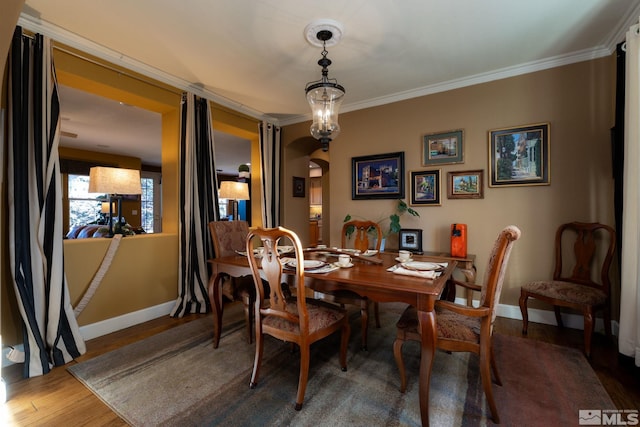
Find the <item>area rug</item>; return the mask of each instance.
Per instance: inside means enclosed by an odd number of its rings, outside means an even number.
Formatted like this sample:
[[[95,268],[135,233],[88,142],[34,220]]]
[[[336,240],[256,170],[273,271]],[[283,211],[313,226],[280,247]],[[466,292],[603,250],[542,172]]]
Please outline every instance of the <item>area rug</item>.
[[[242,320],[225,326],[218,350],[212,348],[212,319],[207,316],[70,367],[69,371],[128,423],[134,426],[215,426],[417,426],[421,425],[418,398],[419,343],[408,342],[403,346],[408,382],[405,394],[399,392],[399,378],[392,350],[396,321],[405,306],[400,304],[380,304],[382,329],[369,328],[369,351],[360,350],[359,316],[354,315],[347,373],[340,370],[338,359],[339,337],[330,337],[313,345],[310,372],[304,405],[301,411],[294,411],[299,365],[299,352],[292,352],[289,344],[267,337],[259,384],[254,390],[249,388],[255,346],[247,343]],[[578,425],[579,409],[616,409],[597,377],[580,351],[521,338],[495,334],[495,354],[504,386],[493,386],[502,425],[525,426]],[[493,425],[482,389],[476,356],[463,353],[447,353],[438,351],[435,358],[430,391],[430,418],[433,426],[474,426]]]

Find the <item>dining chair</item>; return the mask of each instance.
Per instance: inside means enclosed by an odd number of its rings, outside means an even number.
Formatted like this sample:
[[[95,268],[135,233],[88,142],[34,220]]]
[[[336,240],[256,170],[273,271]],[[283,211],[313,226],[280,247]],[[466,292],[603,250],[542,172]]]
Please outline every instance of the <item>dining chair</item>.
[[[221,294],[230,302],[242,301],[244,307],[244,314],[245,318],[248,342],[252,343],[252,304],[255,299],[255,290],[252,276],[248,275],[239,277],[234,277],[224,272],[218,272],[208,291],[210,301],[213,307],[214,301],[214,295],[213,288],[222,286],[222,290]],[[244,251],[246,246],[246,240],[249,233],[249,227],[247,221],[212,221],[208,224],[214,248],[214,257],[223,257],[236,255],[238,251]],[[213,326],[219,328],[218,340],[221,334],[221,325]],[[214,348],[218,348],[218,342],[214,342]],[[224,304],[220,304],[220,308],[222,312]],[[216,318],[213,322],[217,322]]]
[[[363,350],[367,351],[367,343],[369,316],[369,306],[373,305],[374,316],[377,328],[380,328],[379,307],[377,301],[370,305],[370,300],[366,297],[361,296],[355,292],[344,290],[334,290],[330,291],[319,288],[318,298],[331,302],[339,304],[344,307],[346,305],[355,305],[360,307],[361,317],[361,343]],[[348,248],[347,238],[347,234],[355,234],[353,248],[363,253],[369,249],[369,232],[372,231],[376,236],[376,243],[374,249],[379,251],[382,239],[382,232],[379,224],[372,221],[367,221],[353,220],[343,224],[342,233],[341,248]]]
[[[552,279],[529,282],[522,286],[519,303],[523,319],[522,333],[526,335],[528,331],[528,310],[527,305],[529,297],[553,305],[558,327],[563,327],[561,307],[580,311],[584,317],[584,352],[588,358],[591,353],[591,339],[594,327],[594,319],[596,310],[602,309],[606,337],[611,338],[610,289],[609,271],[613,257],[616,241],[614,229],[604,224],[596,223],[571,222],[562,225],[557,229],[555,237],[555,267]]]
[[[246,244],[246,249],[255,285],[256,299],[254,303],[254,312],[256,336],[256,348],[254,364],[250,384],[251,389],[257,387],[263,353],[264,335],[267,334],[281,340],[299,345],[300,352],[300,366],[298,388],[295,409],[300,410],[303,404],[308,377],[310,361],[310,348],[311,344],[341,330],[340,363],[343,372],[347,369],[347,349],[350,332],[349,320],[346,310],[332,304],[307,297],[307,291],[304,280],[304,269],[305,263],[302,246],[298,237],[294,232],[283,227],[268,229],[260,228],[251,232]],[[293,258],[284,264],[278,254],[278,246],[282,241],[288,241],[294,246]],[[293,287],[284,276],[284,267],[295,271]],[[264,249],[261,255],[254,254],[254,237],[260,240]],[[267,293],[264,287],[263,278],[270,286],[269,304],[265,304]],[[295,290],[295,295],[287,295],[288,289]]]
[[[520,238],[521,232],[518,227],[511,225],[503,229],[496,239],[490,254],[482,285],[476,285],[451,279],[453,283],[481,293],[479,307],[472,307],[438,299],[435,304],[437,333],[437,348],[450,352],[472,352],[480,357],[480,373],[484,391],[495,423],[499,423],[499,417],[493,394],[491,383],[491,371],[497,384],[502,386],[494,356],[492,339],[493,325],[496,315],[496,309],[499,299],[509,258],[515,241]],[[397,335],[393,348],[400,376],[400,392],[406,392],[406,376],[402,353],[402,346],[406,340],[421,341],[418,325],[417,309],[410,305],[403,313],[397,323]]]

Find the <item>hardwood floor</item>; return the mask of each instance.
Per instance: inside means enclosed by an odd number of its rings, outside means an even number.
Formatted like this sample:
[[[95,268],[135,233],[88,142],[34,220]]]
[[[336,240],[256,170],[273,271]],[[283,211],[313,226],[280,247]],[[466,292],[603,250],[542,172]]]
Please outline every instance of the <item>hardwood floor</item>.
[[[8,400],[0,414],[0,424],[15,426],[56,426],[60,425],[125,426],[126,424],[100,400],[62,367],[54,368],[52,372],[44,376],[27,379],[21,379],[21,365],[14,365],[2,370],[3,378],[7,382]],[[640,409],[640,370],[634,367],[632,362],[620,359],[614,344],[608,343],[603,335],[595,334],[593,342],[591,365],[614,402],[619,409]],[[87,341],[87,352],[73,363],[78,363],[197,318],[203,315],[189,315],[181,319],[163,317],[101,337]],[[583,344],[582,331],[567,329],[561,330],[553,326],[530,323],[528,338],[565,346],[581,349]],[[521,322],[516,320],[497,318],[495,326],[496,333],[521,336]],[[238,304],[225,311],[225,321],[235,315],[241,315],[241,306]]]

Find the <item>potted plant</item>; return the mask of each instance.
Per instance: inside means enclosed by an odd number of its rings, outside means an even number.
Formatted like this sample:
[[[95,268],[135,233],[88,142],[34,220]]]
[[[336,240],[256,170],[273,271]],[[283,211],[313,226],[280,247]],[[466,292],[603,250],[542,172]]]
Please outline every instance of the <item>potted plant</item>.
[[[419,213],[410,207],[403,200],[399,199],[397,201],[395,212],[375,222],[379,224],[383,230],[383,242],[381,245],[381,251],[384,247],[384,239],[393,233],[398,233],[401,229],[400,216],[406,213],[410,214],[411,216],[420,217]],[[345,232],[346,236],[350,239],[355,230],[353,226],[348,226]],[[345,223],[352,220],[352,216],[348,213],[343,220]],[[389,220],[388,230],[384,231],[383,222]]]

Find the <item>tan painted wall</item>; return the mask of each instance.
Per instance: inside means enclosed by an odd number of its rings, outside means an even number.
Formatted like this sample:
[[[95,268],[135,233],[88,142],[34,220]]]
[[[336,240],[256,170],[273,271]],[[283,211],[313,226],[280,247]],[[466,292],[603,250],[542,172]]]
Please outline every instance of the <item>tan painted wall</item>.
[[[177,296],[177,269],[172,267],[177,265],[178,253],[178,240],[175,234],[162,233],[126,237],[121,240],[110,269],[106,274],[93,298],[78,317],[78,324],[82,326],[175,300]],[[76,307],[100,266],[111,240],[102,238],[70,240],[64,241],[65,267],[72,306]]]
[[[330,145],[330,209],[322,214],[331,221],[331,245],[339,244],[342,221],[346,213],[376,220],[391,213],[395,202],[388,200],[351,200],[351,158],[357,156],[404,151],[407,171],[433,169],[421,166],[421,139],[424,134],[457,129],[464,129],[464,164],[440,166],[442,175],[441,206],[413,207],[420,212],[421,218],[403,216],[400,223],[406,228],[423,228],[425,250],[448,251],[450,223],[468,223],[468,251],[477,255],[478,278],[483,277],[489,250],[498,232],[506,225],[515,224],[522,229],[522,237],[514,249],[501,300],[502,304],[517,305],[520,285],[525,281],[551,276],[553,236],[558,225],[572,220],[597,221],[613,225],[613,187],[609,130],[613,124],[613,102],[614,62],[612,58],[604,58],[492,82],[340,115],[341,135]],[[550,122],[550,159],[551,186],[539,186],[488,188],[488,130],[529,124]],[[482,169],[486,172],[484,200],[448,200],[445,186],[447,171]],[[283,179],[286,186],[305,160],[299,156],[297,147],[308,136],[309,122],[285,127],[282,142],[286,146]],[[303,233],[307,226],[296,216],[300,206],[286,187],[283,195],[287,213],[283,225]],[[387,244],[397,248],[397,240]]]

